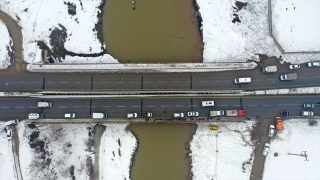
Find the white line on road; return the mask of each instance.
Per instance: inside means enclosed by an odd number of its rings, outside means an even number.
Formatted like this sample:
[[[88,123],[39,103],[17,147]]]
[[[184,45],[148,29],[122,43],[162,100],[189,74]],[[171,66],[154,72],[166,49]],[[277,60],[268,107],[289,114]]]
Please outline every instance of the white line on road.
[[[230,80],[228,81],[223,81],[226,82],[232,82]]]
[[[103,83],[110,83],[108,82],[100,82]]]
[[[199,105],[190,105],[188,106],[196,107]]]
[[[84,83],[82,82],[73,82],[76,83]]]
[[[23,107],[15,107],[18,108],[25,108]]]
[[[87,106],[88,108],[92,107],[90,108],[95,108],[97,106]]]
[[[115,82],[118,83],[125,83],[123,82]]]
[[[68,82],[59,82],[62,83],[70,83]]]
[[[209,81],[199,81],[205,83]]]
[[[260,79],[253,79],[255,80],[251,80],[254,81],[260,81]]]
[[[279,104],[276,106],[291,106],[300,105],[302,104]]]
[[[297,77],[300,78],[309,78],[307,77]]]
[[[20,81],[17,83],[27,83],[24,81]]]
[[[181,82],[179,81],[171,81],[174,83]]]
[[[73,108],[82,108],[82,106],[73,106]]]
[[[32,83],[41,83],[43,82],[35,81]]]
[[[130,83],[139,83],[136,81],[130,81]]]
[[[39,108],[37,107],[29,107],[32,108]]]
[[[268,80],[272,80],[273,81],[277,79],[266,79]]]
[[[235,106],[241,106],[239,105],[232,105]]]
[[[144,81],[144,83],[151,83],[151,81]]]
[[[219,81],[211,81],[214,82],[221,82]]]
[[[125,106],[116,106],[119,107],[127,107]]]
[[[315,77],[319,78],[320,76],[312,76]]]
[[[104,107],[112,107],[110,106],[101,106]]]
[[[8,107],[0,107],[3,108],[10,108]]]
[[[154,106],[145,106],[148,107],[156,107]]]
[[[167,81],[158,81],[158,83],[165,83]]]
[[[53,82],[46,82],[49,83],[55,83]]]
[[[226,105],[217,105],[220,106],[228,106]]]
[[[176,105],[176,107],[183,107],[183,105]]]
[[[58,108],[67,108],[67,106],[58,106]]]
[[[247,105],[250,106],[258,106],[256,105]]]
[[[133,106],[131,107],[139,108],[141,106]]]
[[[270,105],[261,105],[264,106],[272,106]]]
[[[159,107],[169,107],[169,105],[162,105]]]

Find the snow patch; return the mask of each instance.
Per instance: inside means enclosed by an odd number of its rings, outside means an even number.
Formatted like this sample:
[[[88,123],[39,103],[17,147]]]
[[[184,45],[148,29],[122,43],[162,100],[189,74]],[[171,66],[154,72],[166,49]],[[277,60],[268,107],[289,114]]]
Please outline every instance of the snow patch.
[[[10,64],[11,66],[10,57],[8,54],[8,52],[7,48],[9,48],[11,51],[12,41],[12,40],[9,34],[7,27],[4,23],[4,22],[0,20],[0,69],[6,69]]]

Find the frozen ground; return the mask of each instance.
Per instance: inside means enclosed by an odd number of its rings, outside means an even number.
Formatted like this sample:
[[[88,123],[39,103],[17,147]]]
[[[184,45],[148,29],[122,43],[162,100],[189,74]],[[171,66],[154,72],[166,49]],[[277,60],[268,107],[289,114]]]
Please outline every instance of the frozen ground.
[[[318,0],[288,0],[284,1],[278,0],[272,0],[273,34],[276,38],[282,47],[286,52],[311,51],[320,51],[320,1]]]
[[[90,175],[93,171],[92,166],[94,158],[93,141],[93,130],[92,129],[93,125],[64,124],[48,125],[39,125],[31,126],[26,123],[29,121],[23,121],[18,124],[19,131],[20,145],[19,153],[21,172],[22,170],[23,179],[69,179],[74,177],[76,179],[89,179]]]
[[[128,124],[111,124],[107,125],[106,129],[102,136],[101,140],[100,151],[100,180],[121,180],[125,179],[130,180],[130,174],[131,159],[136,149],[137,145],[137,141],[133,134],[129,131],[125,129]]]
[[[3,122],[0,122],[0,179],[3,180],[16,180],[16,177],[14,173],[14,163],[12,149],[12,144],[10,140],[9,142],[6,136],[6,132],[4,131],[5,125]]]
[[[278,89],[264,90],[260,90],[254,91],[254,94],[258,95],[271,94],[319,94],[320,92],[320,87],[316,87],[318,86],[314,87],[308,87],[298,88],[282,89]]]
[[[216,179],[249,179],[252,167],[254,146],[251,140],[250,132],[253,128],[255,121],[247,121],[243,122],[229,122],[225,123],[221,122],[217,123],[198,124],[197,130],[190,144],[191,151],[193,180]],[[217,125],[219,129],[218,131],[213,130],[209,130],[208,126],[211,125]]]
[[[41,62],[41,51],[37,45],[37,41],[43,41],[52,51],[52,47],[50,44],[50,34],[55,29],[61,30],[66,29],[66,40],[64,44],[66,50],[76,53],[83,54],[101,53],[105,45],[100,42],[97,38],[97,32],[95,29],[95,25],[98,21],[97,14],[101,11],[97,8],[101,4],[101,0],[81,0],[83,1],[75,0],[62,1],[50,0],[41,0],[37,1],[29,0],[24,1],[16,0],[0,0],[0,9],[10,15],[14,19],[16,19],[22,28],[24,55],[24,60],[29,63]],[[77,56],[73,57],[67,55],[65,60],[62,62],[69,63],[116,63],[119,62],[110,56],[111,55],[106,54],[105,55],[96,57],[81,57]],[[58,38],[52,38],[56,40]]]
[[[319,154],[320,150],[320,119],[312,119],[318,124],[315,126],[310,126],[308,120],[304,119],[292,119],[290,120],[285,120],[283,123],[284,130],[277,132],[275,138],[271,140],[270,147],[268,155],[266,159],[264,171],[263,175],[263,179],[281,180],[285,179],[296,180],[306,179],[311,180],[320,180],[320,158]],[[278,157],[273,155],[278,152]],[[307,156],[303,156],[305,152]]]
[[[11,39],[6,25],[0,19],[0,69],[5,69],[11,64],[10,61],[10,57],[9,57],[7,48],[8,48],[12,49],[9,47],[13,45]]]
[[[268,0],[251,0],[241,1],[248,3],[247,7],[239,10],[235,4],[235,0],[196,0],[200,7],[200,11],[203,21],[202,27],[203,31],[204,51],[203,57],[205,62],[244,62],[249,59],[254,60],[260,60],[256,54],[264,54],[271,56],[281,57],[285,61],[295,63],[301,63],[313,60],[318,60],[320,57],[319,53],[314,55],[306,54],[281,54],[269,34],[268,21]],[[309,1],[301,1],[294,6],[300,11],[288,11],[286,16],[301,17],[299,18],[290,18],[290,23],[287,22],[285,18],[277,16],[273,16],[274,26],[280,25],[276,30],[278,32],[286,32],[288,24],[298,27],[304,27],[305,22],[309,22],[313,24],[318,24],[314,27],[319,27],[320,16],[316,16],[318,13],[319,6],[313,6],[309,5]],[[292,45],[292,39],[306,40],[304,43],[294,43],[301,49],[306,43],[315,45],[319,45],[319,30],[316,28],[308,28],[308,39],[301,39],[299,33],[292,33],[286,34],[282,43]],[[272,10],[274,14],[280,14],[284,10],[280,8],[276,8]],[[241,23],[237,22],[233,23],[231,21],[235,18],[234,13],[238,16]],[[320,46],[314,46],[316,47],[303,49],[306,51],[310,51],[317,47],[320,52]],[[298,0],[288,0],[284,3],[289,4],[294,3]],[[308,19],[312,11],[312,19]]]

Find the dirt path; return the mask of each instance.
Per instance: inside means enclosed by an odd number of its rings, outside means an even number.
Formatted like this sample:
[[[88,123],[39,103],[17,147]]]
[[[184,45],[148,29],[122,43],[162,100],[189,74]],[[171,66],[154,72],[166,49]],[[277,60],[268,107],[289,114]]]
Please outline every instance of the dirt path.
[[[7,27],[11,37],[13,41],[13,50],[15,51],[14,58],[15,60],[13,61],[11,67],[10,65],[6,71],[9,73],[15,73],[13,74],[20,72],[21,70],[25,71],[27,63],[26,64],[23,60],[23,49],[22,44],[23,40],[22,35],[21,28],[17,22],[11,17],[7,14],[0,10],[0,19],[5,23]]]

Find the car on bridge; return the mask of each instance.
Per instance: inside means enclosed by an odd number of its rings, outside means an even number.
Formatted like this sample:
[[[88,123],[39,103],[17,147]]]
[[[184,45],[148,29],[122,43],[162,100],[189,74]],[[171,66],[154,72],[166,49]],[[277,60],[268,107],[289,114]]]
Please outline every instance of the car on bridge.
[[[309,62],[307,63],[307,67],[319,67],[320,66],[320,62],[316,61],[314,62]]]

